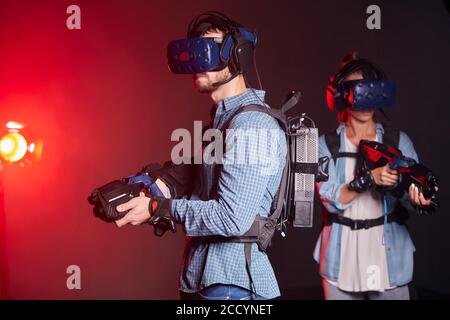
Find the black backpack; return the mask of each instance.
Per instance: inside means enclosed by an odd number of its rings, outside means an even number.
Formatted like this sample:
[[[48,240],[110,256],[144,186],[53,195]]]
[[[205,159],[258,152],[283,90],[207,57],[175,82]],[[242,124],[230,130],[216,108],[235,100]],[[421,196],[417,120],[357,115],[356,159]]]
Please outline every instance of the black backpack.
[[[339,152],[340,146],[340,138],[336,131],[332,131],[325,134],[325,141],[328,148],[331,154],[333,161],[336,163],[337,158],[342,157],[357,157],[357,153],[343,152]],[[396,129],[384,125],[383,143],[387,145],[395,148],[399,148],[399,141],[400,131]]]

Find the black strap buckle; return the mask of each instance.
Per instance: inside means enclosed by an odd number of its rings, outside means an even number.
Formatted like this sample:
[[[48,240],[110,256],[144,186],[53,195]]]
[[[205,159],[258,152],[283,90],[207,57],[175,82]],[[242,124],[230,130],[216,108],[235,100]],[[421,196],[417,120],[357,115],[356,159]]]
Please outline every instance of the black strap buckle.
[[[351,230],[355,230],[366,229],[366,230],[370,228],[370,224],[368,219],[364,219],[366,220],[353,220],[351,226],[350,225]]]

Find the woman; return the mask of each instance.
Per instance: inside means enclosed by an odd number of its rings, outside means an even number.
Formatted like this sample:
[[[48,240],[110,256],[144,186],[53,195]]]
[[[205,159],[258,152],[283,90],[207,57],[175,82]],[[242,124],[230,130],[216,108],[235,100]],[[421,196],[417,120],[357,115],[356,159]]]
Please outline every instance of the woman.
[[[383,71],[368,60],[359,58],[356,53],[350,53],[344,58],[339,71],[330,81],[327,100],[329,107],[337,112],[340,124],[335,132],[321,136],[319,146],[319,157],[326,156],[330,157],[329,180],[318,185],[319,193],[325,208],[325,223],[315,249],[314,257],[319,264],[325,299],[409,299],[408,283],[411,281],[413,272],[413,254],[415,249],[405,225],[405,208],[413,209],[418,206],[425,209],[432,202],[426,199],[416,186],[412,184],[403,198],[398,199],[389,194],[376,191],[381,187],[395,186],[399,178],[397,171],[385,166],[372,170],[356,167],[357,158],[351,156],[356,153],[361,140],[370,140],[389,144],[400,149],[404,156],[418,160],[412,142],[404,132],[384,127],[375,116],[375,109],[355,109],[355,98],[348,90],[348,84],[360,80],[387,80]],[[340,155],[334,154],[333,149],[339,151]]]

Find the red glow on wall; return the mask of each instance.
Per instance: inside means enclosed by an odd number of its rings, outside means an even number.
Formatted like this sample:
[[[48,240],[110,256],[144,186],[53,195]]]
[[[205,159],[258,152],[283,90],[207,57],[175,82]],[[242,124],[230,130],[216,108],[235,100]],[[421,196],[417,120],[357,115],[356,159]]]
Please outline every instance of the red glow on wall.
[[[83,18],[81,30],[69,31],[65,25],[67,2],[42,1],[38,3],[29,1],[25,11],[23,2],[4,1],[0,13],[0,34],[3,45],[0,54],[0,139],[6,132],[5,123],[17,119],[25,124],[24,128],[13,127],[27,140],[27,155],[33,155],[32,164],[24,167],[9,165],[1,172],[4,190],[4,214],[0,219],[0,244],[8,244],[4,251],[1,246],[0,267],[10,265],[8,274],[1,270],[0,291],[7,285],[8,296],[13,299],[82,298],[176,298],[178,264],[181,253],[183,234],[175,235],[180,240],[172,244],[170,238],[155,239],[151,227],[119,229],[96,219],[86,199],[93,189],[112,180],[134,173],[151,161],[166,161],[170,156],[170,133],[186,115],[181,115],[179,110],[172,111],[164,106],[180,104],[167,82],[173,77],[167,70],[166,47],[171,36],[178,35],[188,21],[181,21],[178,30],[154,28],[165,23],[157,10],[142,10],[153,6],[150,2],[122,5],[87,1],[80,4]],[[68,290],[66,267],[73,264],[79,265],[82,271],[82,290]],[[141,280],[150,269],[165,276],[148,283]],[[160,119],[162,111],[169,114],[176,112],[174,124]],[[185,85],[186,92],[192,92],[189,80]],[[5,146],[7,152],[11,145],[8,141]]]

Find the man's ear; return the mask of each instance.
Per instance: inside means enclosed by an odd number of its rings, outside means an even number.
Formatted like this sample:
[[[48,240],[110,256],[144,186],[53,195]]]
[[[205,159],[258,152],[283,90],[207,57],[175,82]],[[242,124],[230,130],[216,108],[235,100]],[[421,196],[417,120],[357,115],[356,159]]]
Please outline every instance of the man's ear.
[[[231,73],[229,68],[228,66],[226,67],[222,70],[224,77],[224,79],[228,79],[231,75]]]

